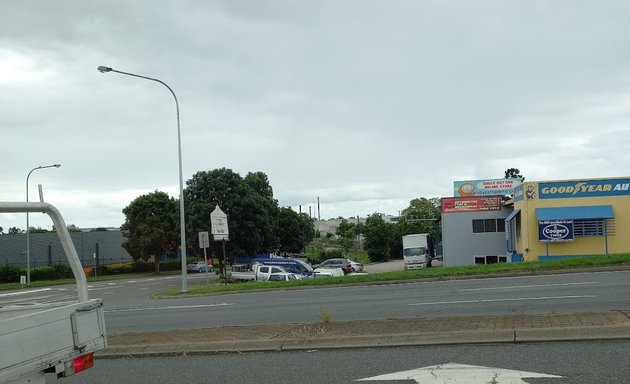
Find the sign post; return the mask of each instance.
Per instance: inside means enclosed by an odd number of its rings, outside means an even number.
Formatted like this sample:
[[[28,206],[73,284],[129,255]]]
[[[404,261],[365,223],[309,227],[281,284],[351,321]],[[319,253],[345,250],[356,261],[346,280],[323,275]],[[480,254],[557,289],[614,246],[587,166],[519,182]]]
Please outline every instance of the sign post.
[[[206,266],[205,270],[206,276],[206,283],[208,286],[209,282],[208,267],[207,268],[208,263],[207,256],[207,251],[206,251],[209,246],[209,233],[207,232],[199,232],[199,248],[203,248],[204,254],[204,259]]]
[[[222,273],[226,286],[227,284],[226,263],[225,244],[225,240],[229,241],[229,230],[228,225],[227,216],[220,208],[218,204],[211,214],[211,232],[213,236],[214,241],[223,241],[223,260]]]

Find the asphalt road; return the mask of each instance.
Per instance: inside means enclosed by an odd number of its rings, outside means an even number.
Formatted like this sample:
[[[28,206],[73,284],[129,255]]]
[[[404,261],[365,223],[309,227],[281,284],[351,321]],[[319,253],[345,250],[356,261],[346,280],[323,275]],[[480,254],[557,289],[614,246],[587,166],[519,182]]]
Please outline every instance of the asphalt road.
[[[385,374],[393,374],[400,379],[416,374],[416,380],[403,380],[407,383],[491,383],[547,383],[551,384],[630,383],[630,341],[609,342],[577,342],[414,347],[262,353],[120,359],[97,359],[95,368],[64,380],[64,383],[114,383],[147,384],[180,382],[185,383],[301,383],[305,384],[336,383],[348,383]],[[522,380],[508,381],[505,375],[510,374],[496,368],[528,372]],[[438,365],[432,369],[403,374],[395,373]],[[557,376],[544,378],[530,378],[534,373]],[[455,381],[447,379],[459,375],[468,380]],[[398,382],[391,380],[381,380],[377,383]],[[51,375],[46,382],[57,382]],[[471,368],[466,366],[486,367],[493,369]]]
[[[197,328],[225,325],[246,325],[319,321],[319,314],[324,310],[332,313],[334,320],[380,319],[423,316],[428,317],[451,316],[500,315],[504,314],[603,311],[630,308],[630,271],[485,279],[337,287],[245,293],[178,299],[146,299],[131,303],[105,299],[107,328],[113,332],[175,329],[184,327]]]
[[[427,317],[549,313],[599,311],[630,308],[630,271],[617,271],[502,278],[443,281],[357,286],[340,286],[312,289],[282,290],[172,299],[152,299],[152,292],[170,287],[179,287],[179,275],[147,279],[107,282],[91,284],[90,295],[104,299],[108,332],[113,333],[137,331],[211,327],[221,325],[245,325],[320,321],[319,314],[324,310],[331,312],[334,320],[382,319],[423,316]],[[67,300],[75,294],[72,285],[47,289],[0,293],[0,305],[44,301]],[[190,284],[205,282],[205,276],[195,274],[190,276]]]

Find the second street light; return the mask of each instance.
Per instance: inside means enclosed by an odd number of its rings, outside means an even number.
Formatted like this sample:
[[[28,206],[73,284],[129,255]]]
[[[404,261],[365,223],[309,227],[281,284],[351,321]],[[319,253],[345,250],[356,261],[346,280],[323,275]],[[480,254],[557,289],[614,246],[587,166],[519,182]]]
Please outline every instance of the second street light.
[[[176,106],[177,125],[178,145],[179,175],[179,189],[180,211],[180,230],[181,263],[182,274],[181,281],[181,292],[187,292],[186,267],[186,251],[185,228],[185,221],[183,193],[182,157],[181,148],[181,135],[179,111],[179,106],[177,98],[173,90],[164,82],[158,79],[130,73],[121,71],[115,70],[110,67],[100,66],[96,69],[102,73],[112,72],[130,76],[140,78],[157,82],[165,86],[170,92],[174,98]]]
[[[26,216],[26,267],[27,273],[26,282],[27,286],[31,286],[30,261],[30,251],[29,222],[29,214],[27,211]],[[26,202],[29,202],[29,179],[32,172],[39,169],[52,168],[59,168],[62,164],[53,164],[51,165],[39,166],[31,169],[27,176],[26,181]]]

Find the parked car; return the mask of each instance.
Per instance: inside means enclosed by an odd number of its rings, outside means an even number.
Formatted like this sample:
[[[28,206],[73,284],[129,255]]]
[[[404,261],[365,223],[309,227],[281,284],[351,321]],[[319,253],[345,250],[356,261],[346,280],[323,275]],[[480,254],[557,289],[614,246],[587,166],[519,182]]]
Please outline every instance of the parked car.
[[[278,273],[274,273],[269,276],[268,281],[290,281],[297,280],[297,278],[295,274],[291,273],[287,273],[277,272]]]
[[[315,269],[320,268],[341,268],[345,274],[353,272],[353,269],[349,259],[343,258],[335,258],[331,259],[325,260],[319,264],[314,266]]]
[[[205,272],[212,272],[213,270],[213,266],[205,263],[204,261],[198,261],[200,262],[188,264],[186,268],[188,272],[196,272],[200,273]]]
[[[363,264],[352,260],[350,259],[348,259],[354,272],[362,272],[364,268]]]
[[[316,278],[319,277],[333,277],[344,276],[345,272],[340,268],[328,268],[322,267],[324,268],[318,268],[314,269],[314,274]]]
[[[298,279],[305,278],[313,278],[313,269],[310,265],[303,261],[298,259],[285,258],[279,257],[269,257],[265,258],[263,257],[261,258],[254,258],[251,262],[252,270],[256,270],[256,265],[275,266],[279,266],[283,268],[288,272],[294,273]]]

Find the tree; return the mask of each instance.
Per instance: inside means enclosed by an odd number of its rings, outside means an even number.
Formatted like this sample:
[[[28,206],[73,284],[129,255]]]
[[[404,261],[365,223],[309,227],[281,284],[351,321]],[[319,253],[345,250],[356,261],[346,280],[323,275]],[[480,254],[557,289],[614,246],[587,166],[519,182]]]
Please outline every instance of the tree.
[[[429,199],[422,197],[413,199],[409,202],[409,206],[402,211],[401,216],[402,220],[398,223],[400,238],[398,242],[400,245],[400,250],[402,250],[402,236],[415,233],[430,233],[435,240],[440,239],[439,223],[441,219],[440,200],[436,198]]]
[[[178,226],[179,210],[178,201],[171,197],[166,193],[155,190],[155,192],[139,196],[122,210],[126,218],[121,230],[125,239],[122,245],[129,253],[134,260],[148,260],[152,255],[155,260],[155,271],[159,273],[160,257],[168,251],[176,251],[179,238]]]
[[[346,219],[342,219],[335,233],[340,237],[338,243],[343,248],[344,254],[348,254],[349,251],[353,248],[354,244],[354,239],[357,233],[357,224],[350,222]]]
[[[352,228],[356,225],[353,223],[349,223],[347,219],[342,219],[336,231],[336,234],[340,236],[342,238],[348,238],[352,236]]]
[[[392,225],[385,222],[381,213],[375,213],[368,216],[363,229],[365,238],[364,244],[364,248],[367,253],[370,260],[374,262],[379,261],[387,261],[390,257],[390,243],[392,229]]]
[[[17,234],[24,233],[24,231],[17,227],[10,227],[7,233],[10,234]]]
[[[306,246],[314,238],[314,226],[312,221],[306,214],[299,214],[290,208],[279,208],[278,228],[279,252],[297,253],[302,252]]]
[[[187,229],[188,239],[195,240],[199,231],[211,231],[210,214],[218,204],[227,215],[230,236],[230,240],[226,245],[226,251],[231,256],[253,256],[259,253],[274,251],[277,247],[277,239],[274,232],[277,226],[278,208],[272,194],[272,190],[268,183],[266,175],[261,172],[249,174],[246,180],[230,169],[222,168],[211,171],[199,171],[188,181],[184,194],[187,213]]]
[[[507,179],[510,178],[517,178],[521,180],[522,183],[525,179],[520,173],[520,170],[516,168],[509,168],[505,171],[505,176],[503,177]]]

